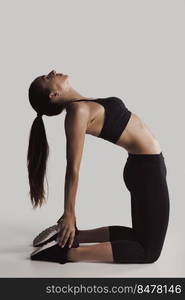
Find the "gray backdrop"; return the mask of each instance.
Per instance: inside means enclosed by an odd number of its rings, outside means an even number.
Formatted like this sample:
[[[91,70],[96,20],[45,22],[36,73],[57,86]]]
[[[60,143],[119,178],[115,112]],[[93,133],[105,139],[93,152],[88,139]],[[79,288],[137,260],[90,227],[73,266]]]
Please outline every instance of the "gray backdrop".
[[[72,276],[158,277],[162,276],[177,277],[185,275],[184,204],[185,163],[184,152],[184,78],[185,60],[184,25],[185,1],[179,0],[114,0],[20,1],[1,1],[0,14],[1,46],[1,127],[1,206],[0,213],[1,241],[0,277],[33,276]],[[115,96],[120,97],[131,111],[139,115],[148,125],[159,141],[165,158],[167,169],[167,178],[170,196],[170,221],[163,252],[159,261],[149,265],[116,265],[85,263],[67,264],[63,267],[53,264],[30,262],[29,255],[33,250],[31,243],[33,237],[46,227],[56,222],[63,212],[65,161],[64,113],[55,117],[43,116],[50,150],[50,154],[47,167],[47,175],[49,186],[48,203],[40,209],[33,211],[28,194],[29,190],[26,163],[29,131],[36,114],[29,104],[28,97],[28,88],[32,80],[39,75],[47,73],[53,69],[69,75],[73,87],[86,97],[102,97]],[[109,225],[124,225],[131,226],[130,196],[123,181],[123,169],[128,154],[125,150],[101,139],[86,134],[86,139],[81,163],[79,184],[76,201],[76,216],[78,229],[86,229]]]

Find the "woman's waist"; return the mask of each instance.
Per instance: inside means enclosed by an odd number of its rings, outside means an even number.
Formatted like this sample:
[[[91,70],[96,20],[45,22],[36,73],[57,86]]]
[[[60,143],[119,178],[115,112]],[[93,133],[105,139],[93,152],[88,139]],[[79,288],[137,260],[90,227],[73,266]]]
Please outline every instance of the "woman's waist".
[[[117,142],[117,144],[121,146],[127,150],[129,152],[135,154],[146,154],[144,153],[153,154],[151,153],[157,154],[161,152],[161,148],[159,143],[158,141],[147,125],[134,113],[132,113],[131,117],[125,129],[120,137]]]
[[[126,149],[128,153],[133,154],[159,154],[163,151],[162,150],[158,141],[157,140],[145,139],[147,138],[141,140],[135,139],[133,139],[129,144],[125,145],[125,149]]]

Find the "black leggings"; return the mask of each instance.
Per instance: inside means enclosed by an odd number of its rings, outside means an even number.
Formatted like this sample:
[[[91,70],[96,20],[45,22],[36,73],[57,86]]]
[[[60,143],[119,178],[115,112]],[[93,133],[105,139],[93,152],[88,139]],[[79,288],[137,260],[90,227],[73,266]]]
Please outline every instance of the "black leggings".
[[[128,154],[127,160],[123,172],[123,178],[127,188],[130,192],[131,198],[131,206],[132,228],[117,225],[113,226],[109,226],[110,240],[112,248],[114,263],[153,263],[159,258],[163,245],[168,225],[169,217],[169,196],[167,183],[166,179],[167,171],[162,152],[159,154]]]

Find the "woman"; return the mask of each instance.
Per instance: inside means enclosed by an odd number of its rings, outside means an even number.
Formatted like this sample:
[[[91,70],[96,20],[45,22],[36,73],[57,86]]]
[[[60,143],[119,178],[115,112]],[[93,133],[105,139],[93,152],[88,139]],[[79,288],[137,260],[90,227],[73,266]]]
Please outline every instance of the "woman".
[[[64,263],[78,261],[99,261],[119,263],[154,263],[159,257],[165,240],[169,217],[169,194],[166,179],[167,171],[159,143],[147,126],[136,114],[128,110],[122,100],[116,97],[98,98],[86,98],[70,86],[69,76],[53,71],[46,75],[37,77],[31,84],[29,90],[29,102],[38,114],[33,123],[30,134],[27,158],[31,200],[34,207],[41,206],[44,201],[44,191],[43,184],[48,154],[48,146],[42,117],[43,113],[48,116],[56,115],[66,110],[65,122],[66,146],[66,156],[67,160],[65,182],[64,214],[58,222],[58,227],[51,234],[31,255],[31,259]],[[131,196],[132,228],[124,226],[109,226],[87,230],[78,230],[76,226],[75,209],[75,198],[77,190],[81,157],[86,133],[107,140],[124,149],[129,153],[123,172],[123,178]],[[89,243],[96,242],[98,244],[82,246],[78,243]]]

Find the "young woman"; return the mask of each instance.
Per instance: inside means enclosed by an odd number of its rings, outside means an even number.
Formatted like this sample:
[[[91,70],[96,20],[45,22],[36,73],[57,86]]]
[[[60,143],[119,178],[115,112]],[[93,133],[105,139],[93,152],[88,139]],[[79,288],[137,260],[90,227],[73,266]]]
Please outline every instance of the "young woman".
[[[56,227],[51,229],[51,234],[31,255],[31,260],[38,260],[58,262],[62,263],[80,261],[100,261],[118,263],[152,263],[159,259],[164,242],[168,225],[169,215],[169,196],[166,178],[167,171],[164,159],[159,143],[146,124],[141,120],[139,116],[127,109],[122,100],[117,97],[95,98],[84,97],[70,85],[69,76],[53,71],[46,75],[37,77],[31,84],[29,88],[29,100],[37,115],[31,128],[27,158],[31,200],[34,207],[41,206],[46,198],[43,185],[46,168],[46,163],[49,151],[42,115],[52,116],[57,115],[66,110],[65,120],[66,148],[66,160],[64,212]],[[124,226],[109,226],[87,230],[78,230],[76,226],[75,209],[75,200],[78,184],[79,172],[84,142],[86,133],[106,140],[126,150],[128,154],[127,160],[123,171],[123,179],[130,193],[131,201],[132,228]],[[95,242],[98,244],[79,246],[79,243],[89,243]]]

